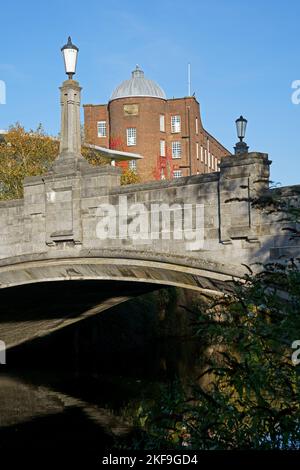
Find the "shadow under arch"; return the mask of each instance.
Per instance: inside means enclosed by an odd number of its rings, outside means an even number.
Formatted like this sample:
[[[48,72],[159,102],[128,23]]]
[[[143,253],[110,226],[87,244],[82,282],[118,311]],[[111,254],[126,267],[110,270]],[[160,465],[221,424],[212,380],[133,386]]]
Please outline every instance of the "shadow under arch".
[[[229,290],[233,276],[229,273],[225,273],[215,265],[215,271],[211,270],[151,260],[112,258],[82,257],[78,258],[65,258],[26,260],[17,263],[0,266],[0,302],[1,306],[0,319],[0,337],[6,344],[7,348],[11,348],[40,337],[44,336],[72,324],[98,314],[133,297],[168,286],[174,286],[214,295],[220,295]]]

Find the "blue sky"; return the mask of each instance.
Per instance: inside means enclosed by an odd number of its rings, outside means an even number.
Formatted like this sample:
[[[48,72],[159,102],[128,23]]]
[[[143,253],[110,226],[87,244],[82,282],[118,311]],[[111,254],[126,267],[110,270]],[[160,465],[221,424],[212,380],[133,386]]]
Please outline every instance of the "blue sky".
[[[19,120],[27,128],[35,128],[41,121],[47,133],[56,134],[59,130],[60,109],[58,88],[65,77],[60,49],[69,34],[80,49],[76,76],[83,88],[82,103],[106,103],[112,91],[122,80],[129,78],[131,71],[138,62],[148,77],[158,82],[169,97],[180,97],[187,94],[187,62],[192,64],[192,89],[200,103],[204,127],[231,150],[236,141],[234,121],[241,113],[248,119],[247,142],[252,150],[267,152],[273,162],[271,179],[284,185],[300,183],[300,106],[292,103],[292,82],[300,78],[300,0],[213,0],[154,0],[150,1],[122,0],[86,0],[18,1],[1,3],[1,27],[0,80],[5,80],[7,93],[6,104],[0,106],[0,130]]]

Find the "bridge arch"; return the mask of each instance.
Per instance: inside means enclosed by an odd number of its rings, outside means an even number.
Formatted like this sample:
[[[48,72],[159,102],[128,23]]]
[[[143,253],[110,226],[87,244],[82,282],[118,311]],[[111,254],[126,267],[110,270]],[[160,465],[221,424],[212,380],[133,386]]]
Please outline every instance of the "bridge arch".
[[[200,292],[206,291],[216,294],[226,291],[233,278],[242,278],[242,270],[230,266],[226,267],[218,263],[209,263],[199,260],[196,266],[186,265],[179,259],[174,258],[168,262],[157,261],[147,257],[147,259],[135,258],[82,256],[78,257],[35,259],[25,257],[21,260],[7,259],[5,264],[0,267],[0,288],[6,288],[35,283],[45,282],[81,280],[128,282],[134,282],[179,287],[194,290]]]
[[[229,289],[234,272],[224,271],[224,266],[209,265],[200,262],[197,267],[186,266],[180,259],[167,262],[145,259],[90,256],[41,259],[38,255],[34,258],[25,256],[20,259],[7,259],[2,261],[0,268],[0,301],[2,306],[1,321],[1,338],[5,340],[8,349],[40,337],[47,335],[72,324],[100,313],[132,298],[160,287],[174,286],[209,294],[219,295]],[[58,299],[65,300],[57,306]],[[28,300],[23,304],[23,297]]]

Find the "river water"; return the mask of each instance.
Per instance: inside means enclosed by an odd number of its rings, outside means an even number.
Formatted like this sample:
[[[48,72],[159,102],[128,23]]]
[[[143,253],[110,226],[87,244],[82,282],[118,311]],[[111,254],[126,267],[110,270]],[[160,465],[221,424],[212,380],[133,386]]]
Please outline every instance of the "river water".
[[[161,386],[171,384],[174,380],[188,381],[195,371],[198,346],[194,341],[187,341],[180,338],[164,339],[127,352],[121,351],[119,356],[95,358],[95,350],[91,350],[91,357],[87,354],[79,359],[73,356],[71,361],[68,355],[60,368],[51,363],[41,364],[38,356],[43,354],[43,347],[51,351],[55,338],[39,349],[22,349],[14,355],[12,365],[1,366],[0,373],[0,452],[22,450],[35,452],[39,450],[72,452],[74,448],[88,449],[101,452],[114,446],[116,441],[127,441],[133,430],[133,417],[146,403],[159,402]],[[15,367],[21,361],[23,365]],[[29,368],[28,361],[32,364]]]

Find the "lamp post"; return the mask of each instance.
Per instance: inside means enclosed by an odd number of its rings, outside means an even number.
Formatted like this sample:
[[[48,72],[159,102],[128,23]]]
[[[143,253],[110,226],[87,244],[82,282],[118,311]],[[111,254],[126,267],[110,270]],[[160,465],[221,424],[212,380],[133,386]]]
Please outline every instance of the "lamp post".
[[[247,124],[248,121],[241,115],[237,120],[236,118],[236,125],[237,135],[240,140],[236,144],[234,148],[235,152],[235,155],[240,155],[248,153],[248,149],[249,149],[248,145],[243,141],[245,137],[246,130]]]
[[[64,81],[60,88],[61,92],[61,123],[60,146],[59,157],[57,163],[59,165],[64,164],[72,165],[83,159],[81,155],[81,143],[80,120],[80,98],[81,88],[78,82],[73,79],[73,75],[75,74],[79,48],[73,44],[69,36],[67,44],[61,48],[64,60],[66,74],[68,75],[68,79]]]

